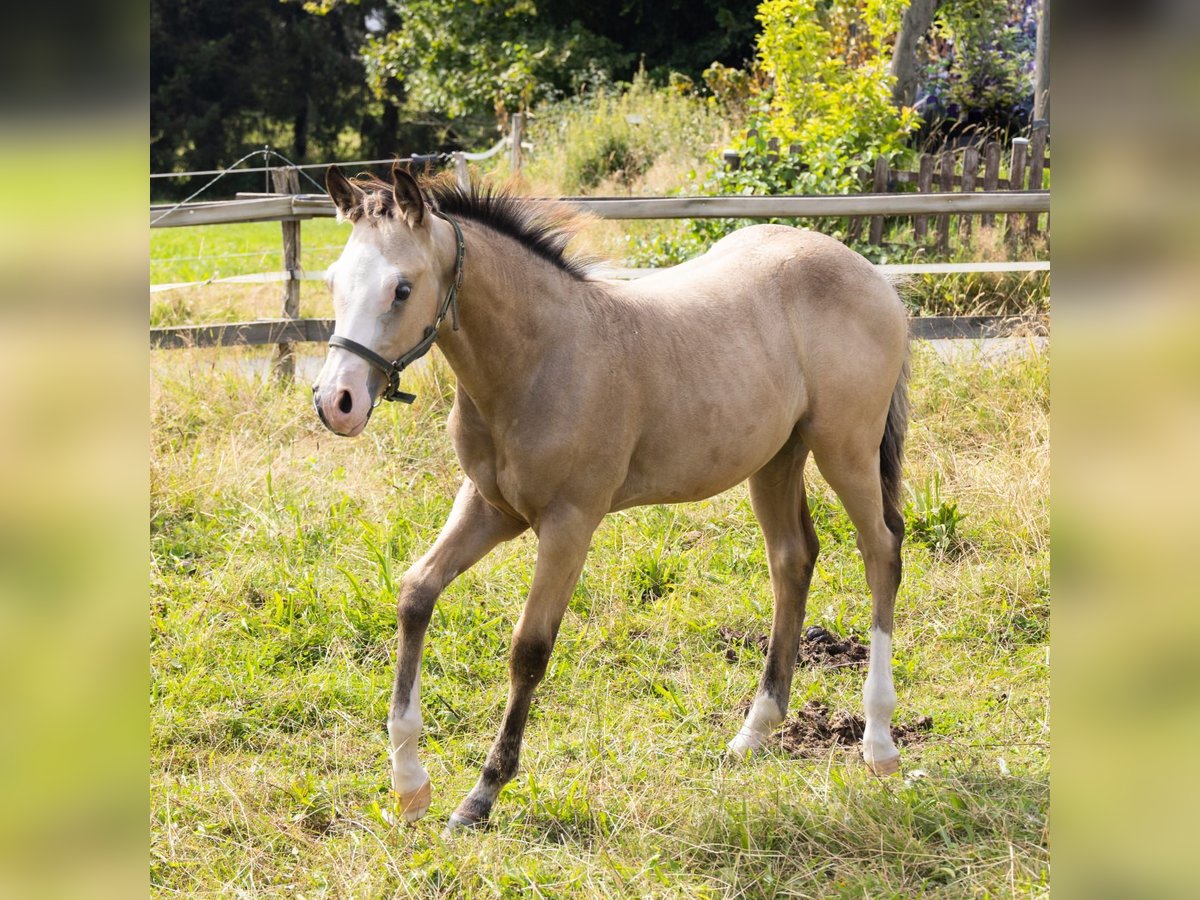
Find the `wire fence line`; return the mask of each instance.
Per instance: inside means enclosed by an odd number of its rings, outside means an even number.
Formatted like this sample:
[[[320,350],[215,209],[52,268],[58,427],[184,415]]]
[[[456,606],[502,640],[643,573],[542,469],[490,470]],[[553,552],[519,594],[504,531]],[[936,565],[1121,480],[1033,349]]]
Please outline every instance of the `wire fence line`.
[[[217,260],[233,258],[260,257],[279,255],[282,251],[278,249],[265,249],[263,250],[240,253],[230,253],[208,254],[196,256],[184,256],[157,258],[151,258],[150,265],[158,265],[181,262],[190,262],[206,260]],[[312,247],[305,248],[310,252],[316,252],[343,249],[343,244]]]
[[[449,161],[456,152],[469,161],[480,161],[494,156],[510,144],[510,137],[501,137],[489,150],[478,152],[456,151],[440,151],[428,154],[416,154],[408,156],[393,156],[385,159],[338,161],[304,164],[295,164],[270,148],[257,149],[225,169],[154,173],[149,175],[150,179],[184,178],[214,175],[221,177],[231,174],[261,173],[268,172],[274,167],[266,165],[255,167],[235,168],[242,162],[255,155],[268,154],[285,160],[288,166],[302,171],[327,169],[331,164],[341,167],[387,165],[399,162]],[[527,142],[522,142],[523,149],[532,149],[532,145]]]

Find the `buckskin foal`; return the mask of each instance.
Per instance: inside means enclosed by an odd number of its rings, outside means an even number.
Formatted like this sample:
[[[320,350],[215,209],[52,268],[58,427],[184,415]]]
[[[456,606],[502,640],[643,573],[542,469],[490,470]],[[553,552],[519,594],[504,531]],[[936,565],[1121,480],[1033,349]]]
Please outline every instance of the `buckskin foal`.
[[[341,219],[354,223],[346,247],[328,274],[337,319],[331,347],[313,390],[315,407],[326,427],[343,436],[359,435],[380,399],[412,400],[398,388],[399,371],[437,342],[457,377],[457,394],[447,427],[465,475],[448,520],[434,544],[405,574],[399,594],[397,671],[388,720],[393,785],[403,818],[415,821],[430,806],[430,778],[418,758],[420,670],[426,630],[437,598],[450,582],[498,544],[532,528],[539,540],[535,576],[511,641],[510,692],[500,728],[477,783],[450,818],[450,827],[485,822],[502,786],[514,777],[532,695],[543,674],[595,528],[610,510],[704,499],[748,479],[752,506],[764,532],[775,614],[756,700],[728,750],[739,758],[757,750],[785,715],[818,542],[805,498],[804,469],[810,451],[856,527],[873,605],[862,755],[876,774],[897,772],[900,757],[889,732],[896,700],[891,671],[893,605],[901,574],[901,456],[907,421],[907,321],[895,291],[864,258],[823,234],[770,224],[744,228],[717,242],[705,256],[628,284],[599,280],[564,252],[570,234],[554,221],[553,207],[498,192],[433,183],[424,189],[397,166],[390,183],[370,177],[348,180],[334,167],[325,180]]]

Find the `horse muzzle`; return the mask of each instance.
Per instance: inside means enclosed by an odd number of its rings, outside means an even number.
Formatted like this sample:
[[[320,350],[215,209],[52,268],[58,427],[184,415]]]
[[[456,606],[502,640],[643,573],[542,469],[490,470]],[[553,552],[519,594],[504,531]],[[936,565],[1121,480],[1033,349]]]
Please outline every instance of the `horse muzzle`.
[[[319,383],[313,386],[313,403],[319,419],[326,428],[339,436],[354,437],[360,434],[366,427],[374,407],[373,399],[368,391],[360,396],[356,396],[357,392],[345,387],[338,387],[331,391],[323,391]]]

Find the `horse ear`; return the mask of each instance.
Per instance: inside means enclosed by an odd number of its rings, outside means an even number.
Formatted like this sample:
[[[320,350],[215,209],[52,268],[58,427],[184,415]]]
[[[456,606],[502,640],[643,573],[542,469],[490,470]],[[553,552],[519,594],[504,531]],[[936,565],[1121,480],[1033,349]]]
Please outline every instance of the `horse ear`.
[[[346,217],[356,204],[358,200],[355,190],[336,165],[331,165],[327,170],[325,180],[325,186],[339,213],[339,217]]]
[[[418,184],[409,172],[398,161],[394,163],[391,171],[394,197],[398,208],[413,229],[423,224],[426,202],[424,196]]]

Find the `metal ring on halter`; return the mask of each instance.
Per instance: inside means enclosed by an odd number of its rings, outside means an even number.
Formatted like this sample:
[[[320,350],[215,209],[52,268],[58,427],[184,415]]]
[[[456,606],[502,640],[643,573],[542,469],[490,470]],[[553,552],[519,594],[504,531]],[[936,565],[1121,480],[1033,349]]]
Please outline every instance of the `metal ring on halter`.
[[[384,400],[401,402],[411,404],[417,395],[399,390],[399,376],[402,371],[429,351],[436,339],[438,329],[449,313],[453,327],[456,332],[459,328],[457,294],[463,278],[463,268],[465,257],[465,243],[461,229],[455,221],[442,213],[435,210],[435,214],[446,221],[453,227],[456,238],[456,256],[454,277],[433,325],[427,326],[421,340],[394,361],[390,361],[369,348],[350,339],[336,334],[329,339],[329,346],[340,348],[360,357],[385,375],[387,382],[384,390],[371,407],[377,406]]]

